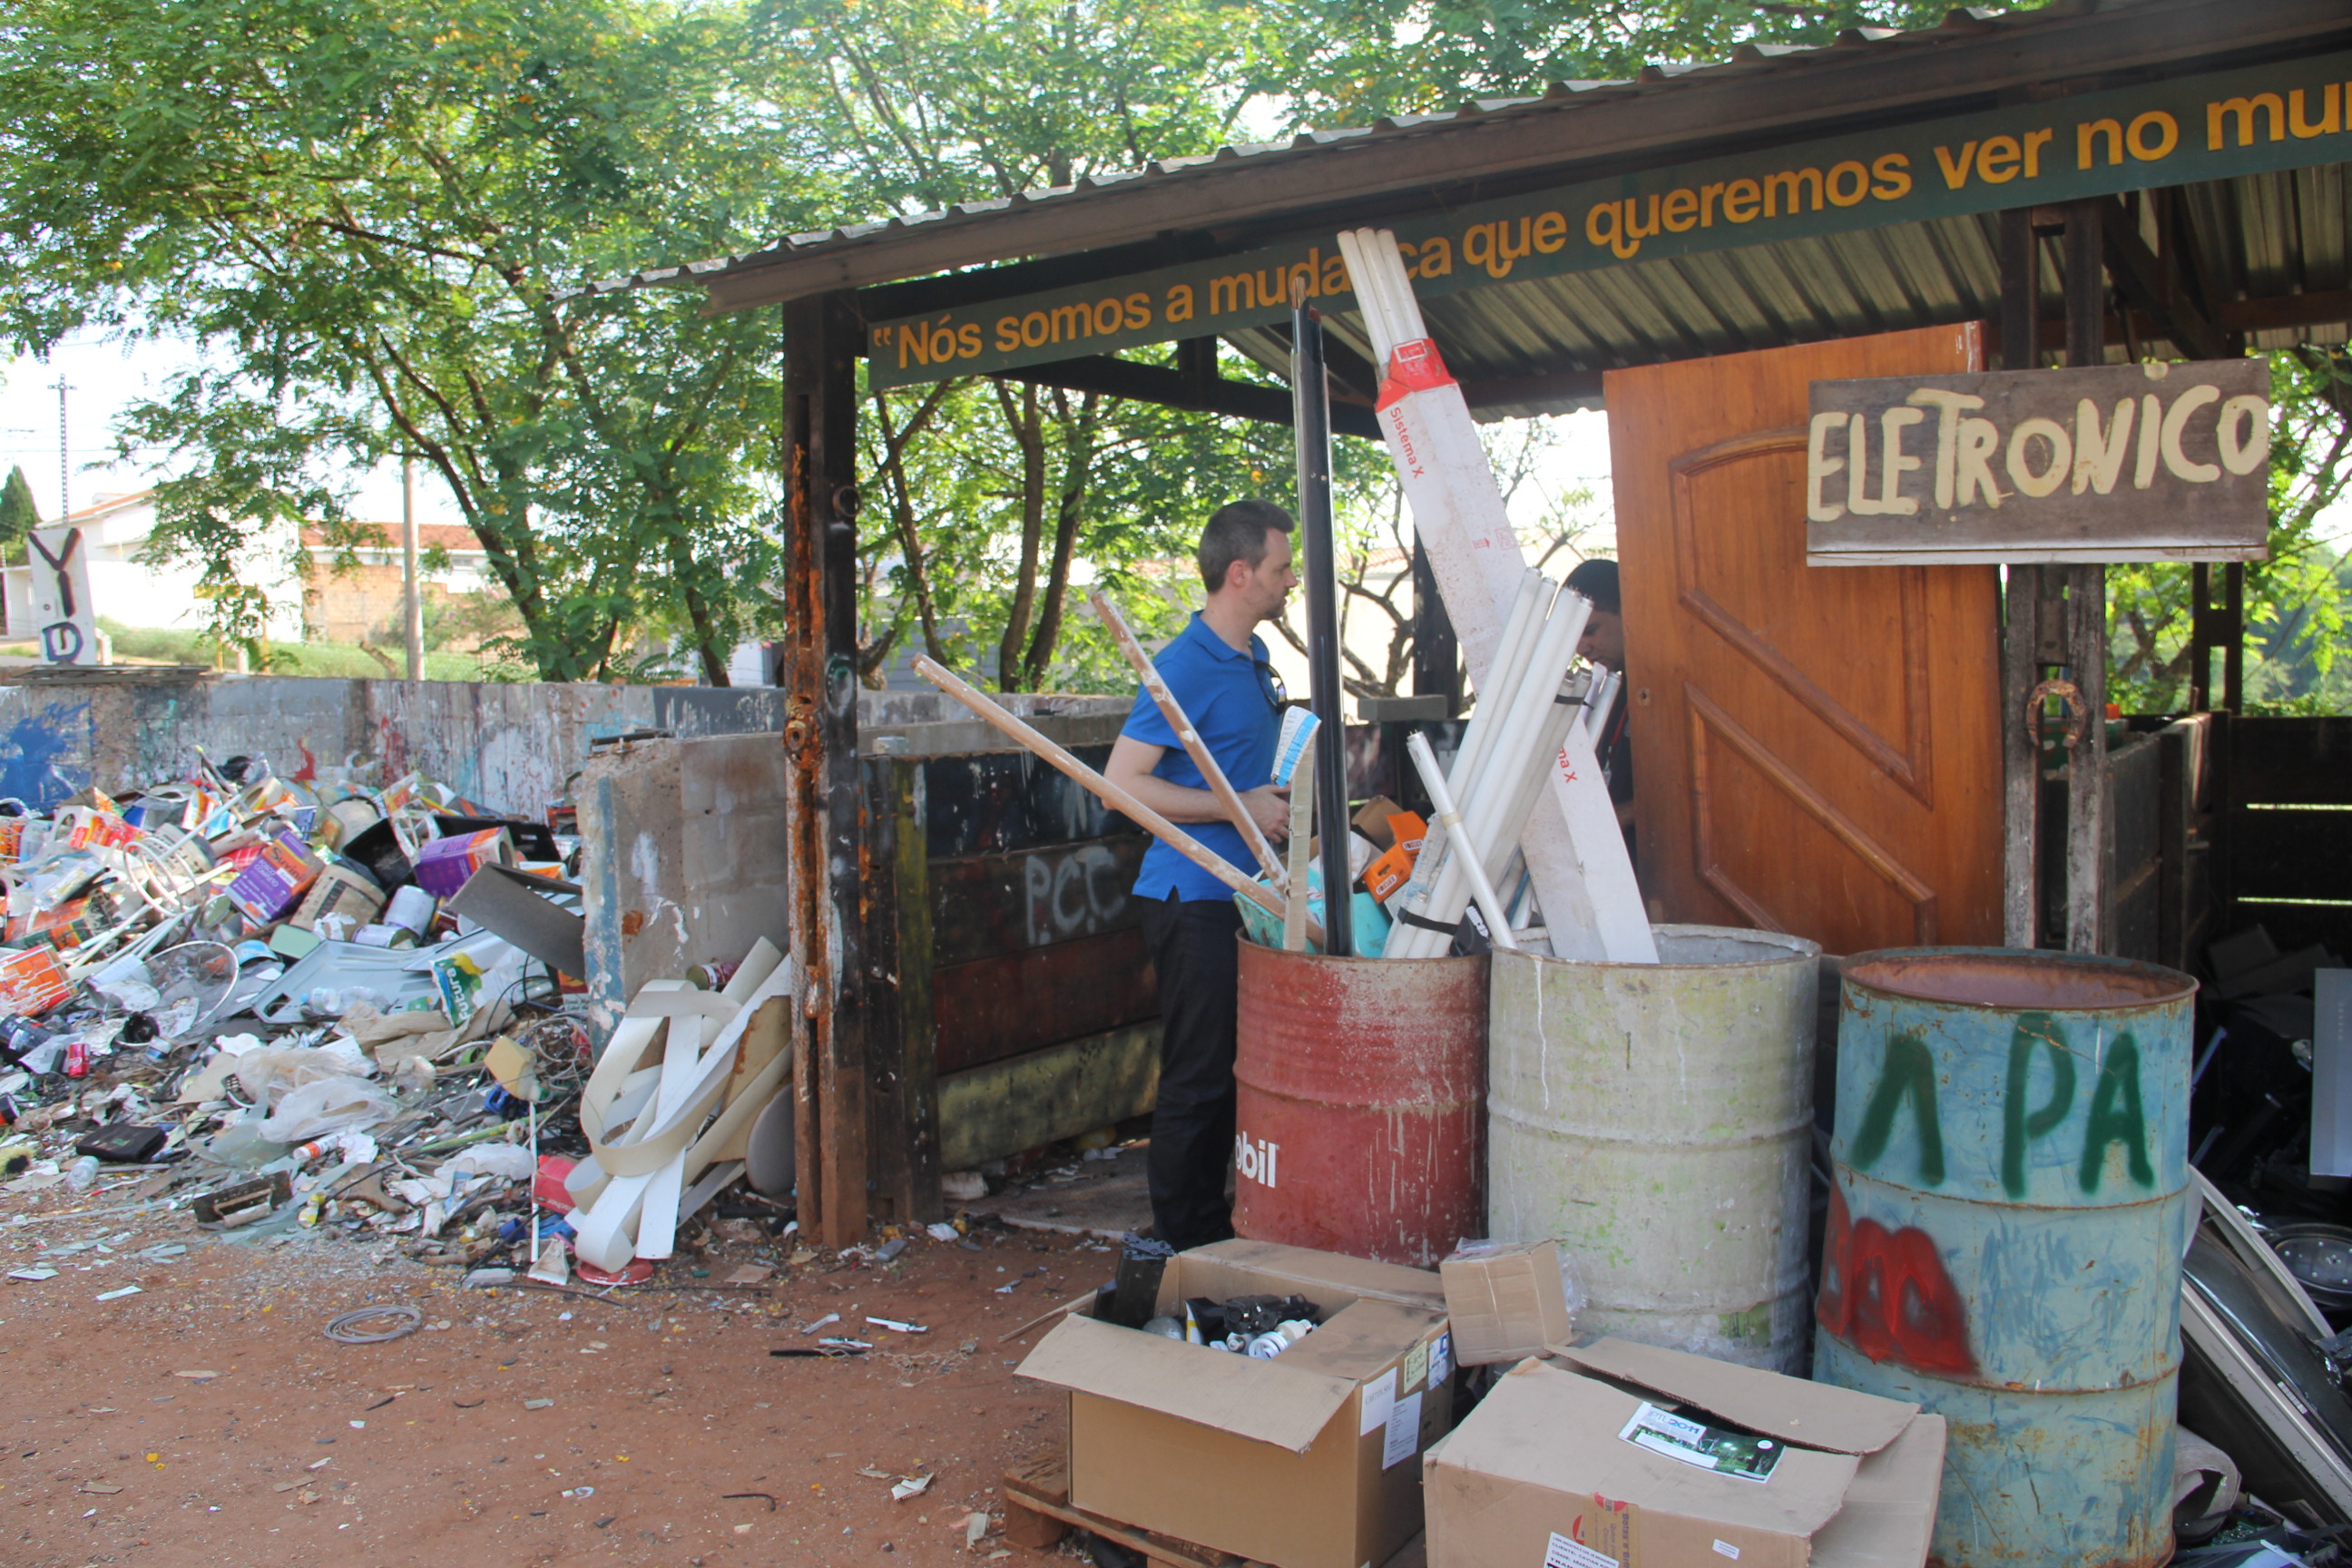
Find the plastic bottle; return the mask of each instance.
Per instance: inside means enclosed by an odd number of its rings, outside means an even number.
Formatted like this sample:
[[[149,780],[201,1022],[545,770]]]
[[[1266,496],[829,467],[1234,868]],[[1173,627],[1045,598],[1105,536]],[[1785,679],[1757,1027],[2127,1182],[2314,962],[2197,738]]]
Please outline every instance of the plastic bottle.
[[[94,1184],[100,1170],[100,1162],[95,1156],[83,1155],[68,1165],[65,1173],[65,1184],[69,1191],[76,1193],[87,1193]]]

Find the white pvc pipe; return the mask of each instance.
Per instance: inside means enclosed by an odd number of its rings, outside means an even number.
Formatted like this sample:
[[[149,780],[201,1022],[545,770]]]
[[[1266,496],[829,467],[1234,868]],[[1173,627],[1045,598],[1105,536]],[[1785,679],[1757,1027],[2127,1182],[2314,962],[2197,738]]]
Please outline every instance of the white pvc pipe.
[[[1528,673],[1511,700],[1508,715],[1493,748],[1494,763],[1482,773],[1479,795],[1468,803],[1476,828],[1491,833],[1498,829],[1523,770],[1531,772],[1538,755],[1531,749],[1542,741],[1552,719],[1558,689],[1566,674],[1584,617],[1578,607],[1590,608],[1579,595],[1545,623],[1527,666]],[[1469,872],[1459,862],[1465,854],[1479,860],[1482,871],[1492,847],[1466,830],[1441,867],[1428,904],[1419,912],[1443,928],[1458,921],[1469,898]],[[1443,932],[1412,926],[1417,938],[1443,941]],[[1509,827],[1514,840],[1524,825],[1524,816]],[[1407,956],[1423,956],[1420,940]],[[1497,786],[1488,781],[1499,778],[1508,781]],[[1488,793],[1499,786],[1502,799]]]
[[[1475,836],[1466,828],[1424,735],[1417,731],[1408,739],[1408,749],[1440,821],[1466,840]],[[1472,879],[1474,895],[1487,923],[1491,944],[1501,951],[1518,951],[1510,932],[1507,913],[1485,871],[1474,856],[1464,859]]]

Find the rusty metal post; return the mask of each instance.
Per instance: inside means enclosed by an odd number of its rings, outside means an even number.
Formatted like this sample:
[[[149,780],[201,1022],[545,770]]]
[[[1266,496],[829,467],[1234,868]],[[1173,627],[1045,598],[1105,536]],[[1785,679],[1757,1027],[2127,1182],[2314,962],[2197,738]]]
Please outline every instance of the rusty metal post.
[[[834,293],[784,305],[786,538],[784,592],[787,628],[781,679],[788,691],[784,742],[792,760],[791,874],[793,955],[803,967],[802,1024],[795,1050],[798,1210],[804,1235],[826,1247],[848,1247],[862,1238],[867,1226],[867,1138],[863,1030],[864,941],[861,882],[863,797],[856,751],[856,363],[860,326],[850,296]]]
[[[2083,733],[2068,764],[2065,947],[2074,952],[2105,952],[2112,947],[2109,920],[2108,777],[2105,720],[2108,633],[2104,566],[2088,563],[2067,568],[2068,661],[2083,708]],[[2066,354],[2069,366],[2095,366],[2104,363],[2106,281],[2101,204],[2095,201],[2068,204],[2064,226]]]
[[[2011,564],[2007,570],[2002,635],[2001,734],[2004,787],[2004,942],[2014,949],[2037,946],[2039,938],[2038,793],[2040,785],[2039,747],[2029,729],[2028,700],[2041,677],[2037,647],[2042,567]],[[2034,368],[2038,362],[2039,315],[2037,247],[2029,209],[2014,209],[2000,214],[2001,368],[2011,371]]]

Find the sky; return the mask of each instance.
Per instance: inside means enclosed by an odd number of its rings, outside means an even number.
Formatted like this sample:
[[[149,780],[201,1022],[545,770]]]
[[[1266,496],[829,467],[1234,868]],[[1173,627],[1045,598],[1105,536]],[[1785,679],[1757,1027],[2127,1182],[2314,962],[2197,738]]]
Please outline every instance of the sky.
[[[160,395],[167,379],[200,363],[192,348],[173,342],[144,342],[127,347],[92,333],[78,334],[58,346],[46,363],[24,356],[7,363],[0,387],[0,476],[11,466],[22,466],[44,520],[58,516],[60,487],[58,379],[66,381],[66,490],[73,508],[87,507],[103,495],[134,492],[149,485],[163,453],[143,454],[144,461],[114,461],[112,429],[118,414],[142,398]],[[397,524],[402,513],[399,465],[391,464],[352,476],[358,486],[358,516],[364,521]],[[418,484],[419,521],[455,524],[463,520],[430,475],[420,470]]]

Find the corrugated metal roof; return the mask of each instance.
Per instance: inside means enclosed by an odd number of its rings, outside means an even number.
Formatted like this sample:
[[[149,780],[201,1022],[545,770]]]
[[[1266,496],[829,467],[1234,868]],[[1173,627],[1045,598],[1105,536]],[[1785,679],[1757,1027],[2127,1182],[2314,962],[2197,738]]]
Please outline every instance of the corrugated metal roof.
[[[1900,329],[1999,318],[1998,216],[1981,215],[1892,226],[1471,289],[1423,301],[1424,313],[1454,374],[1471,387],[1516,378],[1587,373]],[[2212,298],[2225,300],[2347,291],[2352,165],[2335,164],[2182,187],[2191,254]],[[1481,419],[1528,416],[1598,405],[1597,389],[1521,402],[1486,402],[1475,408]],[[1228,342],[1277,375],[1287,375],[1287,338],[1276,328],[1231,333]],[[2342,321],[2247,331],[2249,347],[2347,341]],[[2045,320],[2063,315],[2061,247],[2042,247]],[[1358,316],[1343,311],[1329,318],[1328,332],[1362,356],[1370,352]],[[2144,237],[2154,243],[2152,206],[2143,211]],[[2128,345],[2115,342],[2109,357],[2126,359]]]
[[[1560,81],[1538,97],[1479,100],[1445,112],[1394,116],[1365,127],[1303,132],[1286,141],[1224,147],[1211,154],[1156,160],[1135,171],[1097,174],[1064,185],[960,203],[934,211],[789,235],[764,247],[592,283],[594,291],[658,285],[703,284],[724,307],[758,301],[729,296],[728,283],[764,268],[835,257],[842,275],[792,292],[858,286],[960,267],[1086,248],[1109,240],[1040,248],[1027,218],[1143,192],[1181,209],[1184,192],[1242,169],[1262,170],[1366,148],[1393,148],[1526,123],[1529,129],[1568,112],[1761,78],[1798,77],[1828,68],[1864,66],[1869,77],[1932,51],[1993,44],[1987,77],[2042,66],[2055,76],[2105,66],[2100,50],[2080,42],[2090,21],[2125,69],[2194,63],[2198,44],[2214,47],[2214,18],[2225,9],[2210,0],[2084,0],[2012,15],[1957,8],[1937,27],[1906,31],[1853,27],[1822,47],[1744,45],[1727,61],[1651,67],[1633,80]],[[2246,44],[2344,23],[2341,8],[2324,0],[2239,0],[2225,8],[2235,23],[2221,38]],[[1933,95],[1928,85],[1912,84],[1888,104],[1861,103],[1832,92],[1772,112],[1779,123],[1793,123],[1801,114],[1819,121],[1850,110],[1899,110]],[[957,236],[950,255],[926,250],[931,263],[894,271],[855,255],[919,231]],[[1945,94],[1964,94],[1983,84],[1958,79],[1941,86]],[[1702,115],[1685,129],[1691,137],[1707,133]]]

